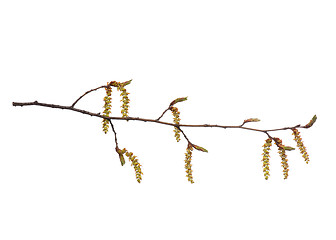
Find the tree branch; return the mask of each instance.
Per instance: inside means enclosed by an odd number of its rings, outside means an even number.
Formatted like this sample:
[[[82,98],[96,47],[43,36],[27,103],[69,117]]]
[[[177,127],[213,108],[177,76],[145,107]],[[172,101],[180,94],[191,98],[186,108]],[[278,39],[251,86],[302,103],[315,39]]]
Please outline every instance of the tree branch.
[[[15,106],[40,106],[52,108],[64,109],[77,112],[88,115],[104,119],[134,121],[152,122],[154,123],[176,127],[193,127],[198,128],[202,127],[207,128],[207,127],[214,128],[221,128],[225,129],[230,128],[236,128],[253,131],[261,132],[265,133],[273,131],[278,131],[287,130],[295,128],[305,128],[299,124],[292,127],[285,127],[273,129],[259,129],[247,127],[240,125],[228,125],[206,124],[176,124],[168,122],[161,121],[156,119],[143,118],[137,117],[108,117],[104,116],[99,113],[95,113],[80,109],[70,106],[57,105],[55,104],[41,103],[37,101],[32,102],[13,102],[12,105]]]
[[[105,86],[101,86],[94,89],[92,89],[86,92],[77,99],[71,106],[72,107],[74,107],[77,102],[82,98],[89,93],[93,91],[95,91],[101,88],[108,87],[104,85]]]
[[[192,143],[182,129],[183,127],[204,128],[220,128],[225,129],[229,128],[234,129],[240,129],[264,133],[267,137],[265,144],[263,146],[263,170],[266,181],[269,176],[269,151],[273,140],[278,148],[278,152],[282,160],[281,163],[284,169],[284,179],[287,179],[288,175],[288,161],[285,151],[290,151],[295,149],[292,147],[283,145],[282,140],[276,137],[271,137],[270,132],[287,130],[291,130],[298,147],[307,164],[309,161],[309,157],[303,144],[298,128],[310,128],[315,122],[317,118],[316,115],[311,119],[309,123],[303,126],[299,124],[291,127],[286,127],[270,129],[261,129],[246,127],[245,124],[252,122],[256,122],[261,121],[257,118],[253,118],[245,119],[242,124],[238,125],[199,124],[180,124],[180,112],[174,105],[180,102],[186,101],[187,97],[178,98],[172,101],[167,109],[164,110],[160,117],[155,119],[136,117],[129,117],[128,114],[129,102],[128,93],[125,88],[132,80],[124,82],[120,82],[112,81],[102,86],[87,91],[74,101],[70,106],[42,103],[37,101],[29,102],[12,102],[13,106],[39,106],[51,108],[64,109],[103,119],[103,130],[106,134],[108,131],[108,123],[110,124],[113,132],[114,133],[115,149],[119,156],[121,166],[125,164],[124,154],[128,157],[136,173],[136,179],[140,184],[142,177],[141,165],[138,161],[137,157],[131,152],[129,152],[126,148],[120,149],[118,145],[117,136],[112,120],[150,122],[174,127],[175,137],[178,143],[180,140],[180,134],[181,132],[188,144],[185,156],[185,167],[188,179],[192,183],[194,183],[192,173],[191,166],[192,150],[194,149],[204,152],[209,152],[204,148]],[[106,92],[106,95],[104,99],[104,110],[103,114],[90,112],[83,109],[75,108],[75,105],[86,95],[101,88],[105,88]],[[111,105],[111,95],[112,87],[116,87],[122,98],[122,102],[121,111],[122,117],[118,117],[110,116],[112,106]],[[169,109],[173,115],[173,123],[160,120]]]

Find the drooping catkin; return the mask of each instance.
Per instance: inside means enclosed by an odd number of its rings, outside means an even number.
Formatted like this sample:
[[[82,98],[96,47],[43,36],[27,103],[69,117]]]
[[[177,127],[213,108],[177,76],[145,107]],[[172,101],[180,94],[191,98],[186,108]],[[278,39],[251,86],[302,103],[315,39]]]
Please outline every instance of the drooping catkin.
[[[294,139],[296,142],[301,154],[302,154],[302,156],[307,164],[309,163],[309,156],[306,150],[306,148],[303,143],[302,139],[300,135],[300,132],[296,129],[295,128],[291,130],[293,131],[292,135],[294,135]]]
[[[278,147],[278,152],[281,158],[281,164],[283,168],[283,171],[284,179],[287,179],[288,177],[289,168],[287,156],[285,150],[286,152],[285,147],[282,143],[282,140],[278,138],[274,138],[275,142],[276,140],[276,144]]]
[[[121,109],[121,113],[123,118],[128,117],[129,105],[130,100],[129,100],[128,96],[129,94],[126,90],[123,84],[120,83],[117,88],[120,92],[120,96],[123,98],[120,101],[122,102]]]
[[[111,99],[112,89],[110,85],[109,87],[109,83],[107,83],[107,87],[105,87],[106,95],[104,98],[104,104],[103,109],[104,107],[103,116],[109,117],[111,112]],[[103,132],[106,134],[108,132],[109,126],[109,120],[107,119],[103,119],[102,122],[103,128]]]
[[[270,170],[269,166],[270,164],[269,160],[270,156],[270,148],[272,144],[272,140],[271,138],[267,138],[263,146],[263,157],[262,161],[263,163],[263,169],[265,180],[269,180],[268,179],[270,175]]]
[[[130,101],[128,97],[129,94],[126,89],[125,86],[130,84],[132,80],[128,80],[130,81],[122,82],[112,81],[108,83],[109,88],[110,87],[112,86],[117,88],[117,91],[120,91],[120,95],[122,99],[120,101],[122,102],[121,109],[121,113],[123,118],[125,118],[129,117],[129,105]]]
[[[129,158],[129,162],[130,161],[132,166],[134,167],[137,181],[140,183],[141,183],[143,173],[141,169],[141,165],[138,161],[137,156],[136,156],[131,152],[129,152],[125,149],[122,150],[125,151],[125,155]]]
[[[170,109],[172,112],[174,118],[173,121],[176,124],[180,124],[180,111],[179,113],[178,108],[174,107],[171,106]],[[180,140],[180,130],[176,127],[174,127],[174,131],[176,140],[178,143]]]
[[[185,167],[187,175],[186,176],[191,183],[194,183],[192,173],[192,168],[191,170],[192,165],[191,163],[192,157],[192,153],[193,147],[189,142],[188,144],[185,155]]]

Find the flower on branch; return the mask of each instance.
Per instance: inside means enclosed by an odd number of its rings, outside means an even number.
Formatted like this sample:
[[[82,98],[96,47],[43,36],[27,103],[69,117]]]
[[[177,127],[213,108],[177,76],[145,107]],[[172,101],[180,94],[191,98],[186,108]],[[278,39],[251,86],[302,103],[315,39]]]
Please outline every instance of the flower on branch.
[[[170,106],[172,107],[168,108],[171,110],[174,118],[173,120],[175,124],[180,124],[180,111],[179,113],[178,108]],[[174,127],[174,131],[176,140],[178,143],[180,140],[180,130],[176,127]]]
[[[121,91],[120,95],[122,98],[121,103],[122,101],[121,111],[122,117],[128,117],[129,102],[130,102],[129,98],[128,97],[129,93],[126,90],[123,85],[119,85],[121,86],[117,88],[119,89],[117,90]]]
[[[188,144],[185,155],[185,167],[187,175],[186,176],[191,183],[194,183],[192,173],[192,168],[191,170],[192,165],[191,163],[192,157],[192,153],[193,147],[189,142]]]
[[[292,131],[293,131],[292,135],[294,135],[294,140],[296,141],[297,145],[297,146],[300,150],[300,152],[302,155],[302,156],[307,164],[309,163],[309,156],[306,150],[306,148],[303,143],[302,139],[300,135],[300,132],[295,128],[293,128]]]
[[[111,112],[111,99],[112,89],[108,84],[106,88],[105,86],[106,96],[104,98],[104,104],[103,109],[104,107],[103,116],[109,117]],[[109,121],[107,119],[103,119],[102,121],[103,125],[103,132],[106,134],[108,132],[109,126]]]
[[[263,146],[263,160],[262,158],[263,166],[263,170],[265,179],[268,180],[268,179],[270,175],[270,171],[269,167],[270,163],[269,164],[270,152],[270,148],[272,144],[272,140],[273,139],[269,138],[267,140],[266,138],[265,144]]]
[[[122,103],[121,107],[121,111],[122,117],[126,118],[130,115],[128,115],[129,103],[130,101],[128,97],[129,93],[126,91],[125,86],[130,84],[132,80],[128,80],[130,81],[122,82],[111,81],[108,85],[109,86],[117,87],[117,90],[121,92],[120,95],[122,99],[120,100]]]
[[[282,140],[278,138],[274,138],[275,141],[277,146],[278,146],[278,152],[280,156],[282,161],[281,162],[283,169],[284,180],[288,178],[288,174],[289,168],[287,156],[285,151],[286,151],[285,147],[282,143]]]
[[[132,166],[134,167],[137,181],[140,183],[142,179],[142,175],[143,175],[141,168],[141,164],[138,161],[137,157],[131,152],[128,152],[125,148],[121,151],[124,151],[126,156],[129,158],[129,162],[130,161]]]

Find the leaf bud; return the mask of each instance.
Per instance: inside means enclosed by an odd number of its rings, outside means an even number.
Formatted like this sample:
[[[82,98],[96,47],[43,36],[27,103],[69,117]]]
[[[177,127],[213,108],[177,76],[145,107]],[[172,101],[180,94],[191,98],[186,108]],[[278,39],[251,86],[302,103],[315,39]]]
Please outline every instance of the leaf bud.
[[[258,122],[261,120],[257,118],[250,118],[245,120],[244,119],[244,123],[251,122]]]
[[[204,148],[193,144],[193,147],[197,150],[204,152],[208,152],[208,150]]]
[[[305,125],[304,128],[308,128],[312,127],[315,122],[316,122],[317,118],[317,117],[315,114],[308,124]]]
[[[283,146],[284,150],[289,151],[295,150],[295,148],[288,146]]]
[[[172,106],[179,102],[182,102],[187,100],[187,97],[181,97],[183,98],[178,98],[172,101],[169,106]]]

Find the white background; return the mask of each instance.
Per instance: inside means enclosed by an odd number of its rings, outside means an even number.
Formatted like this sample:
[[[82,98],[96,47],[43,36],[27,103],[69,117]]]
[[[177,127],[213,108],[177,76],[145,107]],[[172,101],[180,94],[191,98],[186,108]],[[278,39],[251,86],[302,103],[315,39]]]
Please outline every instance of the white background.
[[[0,239],[216,239],[336,239],[336,211],[335,202],[336,164],[334,136],[335,107],[336,19],[334,1],[66,1],[5,1],[0,4],[1,149],[0,166]],[[318,119],[313,128],[300,130],[311,160],[307,166],[298,150],[288,153],[290,170],[288,180],[283,180],[280,158],[274,146],[271,155],[271,178],[266,182],[263,177],[261,155],[266,134],[238,129],[209,129],[183,128],[192,143],[208,148],[209,153],[193,152],[194,185],[185,178],[184,167],[185,138],[176,144],[172,127],[151,123],[114,121],[120,147],[125,147],[138,156],[144,172],[142,184],[138,184],[129,162],[122,168],[114,148],[114,135],[102,133],[100,119],[65,110],[36,107],[12,107],[12,101],[26,102],[37,100],[41,102],[68,105],[87,90],[103,85],[108,81],[126,81],[133,78],[132,84],[127,87],[131,101],[130,116],[157,118],[174,98],[188,96],[188,101],[176,105],[181,112],[181,123],[239,125],[245,118],[258,117],[263,121],[246,126],[267,129],[305,124],[317,113]],[[102,112],[104,92],[102,88],[82,99],[76,107],[96,112]],[[290,131],[272,132],[272,136],[282,138],[285,144],[296,147]],[[118,92],[113,91],[113,116],[120,116]],[[172,121],[172,114],[167,114],[162,120]]]

